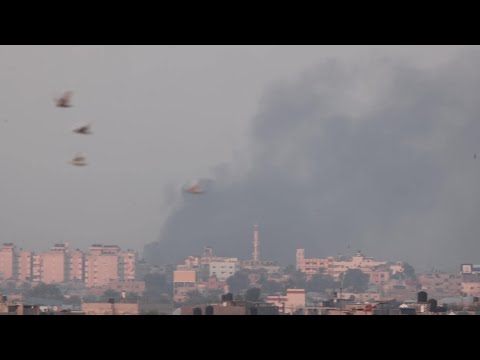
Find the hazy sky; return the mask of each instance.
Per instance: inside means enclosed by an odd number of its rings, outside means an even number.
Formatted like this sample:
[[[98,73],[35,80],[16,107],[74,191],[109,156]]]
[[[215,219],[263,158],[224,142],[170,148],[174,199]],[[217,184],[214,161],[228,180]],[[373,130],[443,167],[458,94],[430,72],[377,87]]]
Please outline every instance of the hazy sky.
[[[249,256],[252,223],[259,222],[262,229],[262,250],[275,260],[294,262],[294,248],[304,245],[307,256],[325,256],[342,250],[347,242],[375,256],[400,257],[439,266],[479,260],[471,252],[480,253],[479,226],[473,210],[480,210],[478,183],[480,164],[472,161],[480,133],[478,122],[480,80],[476,50],[455,46],[64,46],[0,46],[0,163],[2,167],[0,194],[0,241],[39,250],[63,240],[83,249],[92,243],[108,243],[141,250],[145,244],[161,239],[161,256],[181,256],[200,251],[204,245],[213,244],[225,256]],[[182,199],[180,189],[184,183],[199,177],[216,179],[218,188],[202,198]],[[55,109],[52,99],[67,90],[74,90],[74,109]],[[87,153],[89,167],[74,168],[66,163],[78,152]],[[94,136],[84,137],[71,133],[74,126],[92,122]]]

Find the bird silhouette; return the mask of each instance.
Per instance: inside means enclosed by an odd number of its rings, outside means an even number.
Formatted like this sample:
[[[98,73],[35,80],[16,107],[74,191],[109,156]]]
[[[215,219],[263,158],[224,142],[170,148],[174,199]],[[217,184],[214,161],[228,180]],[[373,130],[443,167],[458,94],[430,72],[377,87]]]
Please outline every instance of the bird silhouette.
[[[80,127],[73,130],[73,132],[79,134],[88,135],[93,134],[91,130],[91,125],[86,125],[81,127]]]
[[[205,191],[198,183],[183,189],[187,193],[197,195],[204,194],[205,192]]]
[[[64,108],[68,108],[72,107],[71,100],[73,96],[73,92],[71,91],[67,91],[69,92],[65,92],[63,96],[61,98],[57,99],[55,99],[56,105],[57,107]]]
[[[83,154],[78,154],[69,162],[71,165],[78,166],[85,166],[87,165],[86,158]]]

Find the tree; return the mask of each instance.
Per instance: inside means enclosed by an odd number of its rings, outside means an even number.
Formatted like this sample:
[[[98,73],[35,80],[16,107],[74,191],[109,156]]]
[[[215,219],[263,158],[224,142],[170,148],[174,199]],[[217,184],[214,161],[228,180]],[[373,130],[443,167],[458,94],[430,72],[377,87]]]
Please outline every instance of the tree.
[[[217,303],[220,301],[221,297],[221,296],[224,292],[221,290],[210,290],[205,293],[206,302],[210,304]]]
[[[49,285],[42,283],[41,283],[32,289],[27,291],[26,294],[27,297],[34,297],[55,300],[61,300],[65,299],[60,289],[55,285]]]
[[[167,281],[167,277],[163,274],[148,274],[144,277],[145,285],[145,290],[144,297],[151,302],[159,302],[163,299],[165,299],[165,294],[170,294],[173,292],[171,286]]]
[[[112,298],[114,299],[115,303],[120,302],[121,298],[121,293],[110,289],[108,290],[106,290],[102,296],[100,298],[100,302],[105,303],[109,302],[109,299]]]
[[[220,296],[223,292],[221,290],[217,290],[207,291],[207,292],[203,294],[198,291],[199,290],[193,290],[195,291],[191,291],[188,295],[188,299],[185,303],[185,305],[199,305],[214,304],[219,302],[220,300]]]
[[[97,296],[91,295],[87,295],[83,297],[82,300],[85,303],[97,303],[99,302],[99,298]]]
[[[156,310],[150,310],[146,311],[143,311],[139,314],[142,315],[153,316],[160,315],[158,311]]]
[[[261,289],[259,288],[251,288],[249,289],[248,289],[245,295],[245,300],[251,302],[258,302],[260,299]]]
[[[185,303],[185,305],[202,305],[206,303],[206,299],[205,298],[198,290],[195,290],[188,293],[188,299]]]
[[[16,285],[15,282],[13,282],[9,281],[8,283],[7,281],[7,288],[10,290],[14,290],[16,289]]]
[[[75,295],[68,298],[65,298],[64,303],[64,304],[69,305],[80,305],[81,303],[81,299],[80,297]]]
[[[307,284],[306,275],[302,272],[298,270],[297,270],[289,276],[288,285],[289,288],[305,289]]]
[[[265,272],[261,272],[259,273],[260,277],[260,278],[257,283],[260,285],[262,285],[268,281],[268,274],[265,270]]]
[[[391,275],[390,278],[394,280],[402,280],[404,278],[404,274],[402,273],[396,272],[396,273]]]
[[[249,284],[249,280],[248,275],[247,273],[243,271],[238,271],[240,272],[237,272],[232,276],[227,279],[227,283],[229,287],[229,291],[232,293],[236,294],[241,293],[246,289],[248,288]]]
[[[132,292],[126,294],[126,298],[125,300],[127,303],[134,304],[138,302],[140,298],[141,297],[137,294]]]
[[[277,293],[283,293],[285,290],[285,285],[282,284],[272,280],[265,281],[262,285],[261,289],[263,294],[267,295],[271,295]]]
[[[288,275],[289,275],[293,274],[296,270],[295,266],[290,264],[291,265],[287,265],[283,270],[283,274]]]
[[[416,280],[416,278],[415,269],[410,264],[406,263],[403,264],[404,272],[405,276],[407,279]]]
[[[332,289],[336,287],[336,284],[333,278],[329,276],[317,274],[318,275],[314,275],[310,281],[308,281],[307,286],[306,288],[308,292],[315,292],[320,293],[325,292],[326,289]]]
[[[24,290],[30,290],[32,288],[31,283],[27,282],[25,282],[21,285],[21,289]]]
[[[369,279],[369,275],[364,273],[358,269],[349,269],[345,274],[343,280],[343,288],[351,289],[356,292],[363,292],[368,289]]]

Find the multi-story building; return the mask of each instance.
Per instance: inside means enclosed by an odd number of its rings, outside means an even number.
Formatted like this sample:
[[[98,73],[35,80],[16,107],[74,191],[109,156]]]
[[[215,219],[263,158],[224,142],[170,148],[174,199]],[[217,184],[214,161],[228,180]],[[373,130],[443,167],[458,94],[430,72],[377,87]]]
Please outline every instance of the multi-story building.
[[[293,314],[297,309],[306,307],[306,294],[305,289],[287,289],[286,296],[275,295],[273,296],[268,296],[265,301],[278,307],[280,312],[286,314]]]
[[[231,259],[231,261],[218,261],[210,262],[209,267],[209,277],[215,276],[220,281],[226,281],[230,277],[234,275],[238,268],[237,265],[237,259]]]
[[[81,308],[85,315],[138,315],[139,313],[139,304],[119,303],[83,303]]]
[[[102,287],[106,285],[111,281],[119,281],[119,266],[120,262],[119,260],[120,248],[115,246],[93,245],[90,249],[89,254],[85,255],[84,269],[85,283],[85,287]]]
[[[278,266],[276,262],[272,261],[264,260],[257,261],[251,260],[244,260],[239,262],[239,266],[241,269],[252,270],[254,271],[259,270],[264,270],[269,274],[275,274],[279,272],[280,270],[280,266]]]
[[[52,284],[63,283],[67,281],[68,277],[68,263],[67,254],[68,246],[65,244],[55,244],[50,250],[49,252],[40,254],[40,281],[46,284]]]
[[[77,250],[70,252],[68,257],[69,267],[68,276],[68,280],[74,282],[84,282],[84,253],[77,249]]]
[[[322,258],[305,258],[304,252],[305,253],[304,249],[297,249],[296,254],[296,266],[297,270],[301,271],[308,276],[312,276],[332,267],[334,261],[334,257]]]
[[[96,244],[89,248],[89,254],[84,256],[84,279],[86,287],[102,287],[107,286],[110,282],[125,281],[130,282],[135,281],[135,270],[138,254],[132,250],[122,252],[119,246],[102,245]]]
[[[370,276],[369,281],[370,283],[377,284],[382,284],[390,280],[390,275],[389,271],[381,270],[372,270],[370,271],[366,271],[366,273]]]
[[[467,296],[480,297],[480,283],[462,283],[462,292]]]
[[[135,281],[135,272],[137,260],[137,255],[135,251],[129,249],[125,252],[121,252],[119,255],[120,265],[120,279],[124,281]]]
[[[465,275],[470,275],[468,274],[476,275],[480,274],[480,265],[470,264],[462,264],[461,267],[461,273]]]
[[[32,252],[23,250],[17,251],[13,244],[4,244],[0,249],[0,280],[13,280],[37,282],[42,282],[48,284],[56,284],[70,282],[83,282],[87,287],[104,286],[111,281],[126,281],[131,282],[135,280],[135,274],[137,258],[137,253],[131,249],[123,253],[118,246],[93,245],[89,250],[89,254],[84,254],[81,250],[69,251],[68,244],[56,244],[47,252],[36,254]]]
[[[42,268],[41,263],[41,258],[39,254],[32,254],[32,282],[34,282],[36,283],[41,281],[41,272]]]
[[[14,278],[15,268],[15,246],[11,243],[5,243],[0,249],[0,280],[9,280]]]
[[[426,273],[418,275],[418,280],[420,284],[422,289],[432,296],[436,297],[443,296],[458,296],[462,290],[462,276],[458,274],[453,274],[436,272],[434,273]]]
[[[323,273],[338,279],[340,275],[351,269],[358,269],[366,273],[370,273],[378,267],[387,265],[386,262],[375,261],[371,258],[366,257],[360,252],[359,252],[349,260],[337,260],[333,257],[324,258],[324,259],[305,258],[304,253],[304,249],[297,249],[296,256],[297,269],[305,273],[309,277],[313,276],[314,274]]]
[[[196,289],[196,272],[192,270],[178,270],[174,272],[174,302],[183,302],[188,298],[188,294]]]
[[[33,257],[33,253],[29,251],[25,251],[21,250],[17,255],[17,266],[16,279],[21,281],[25,281],[27,282],[32,281],[32,273]]]
[[[466,273],[462,275],[461,291],[465,297],[466,296],[480,297],[480,275],[471,273]]]

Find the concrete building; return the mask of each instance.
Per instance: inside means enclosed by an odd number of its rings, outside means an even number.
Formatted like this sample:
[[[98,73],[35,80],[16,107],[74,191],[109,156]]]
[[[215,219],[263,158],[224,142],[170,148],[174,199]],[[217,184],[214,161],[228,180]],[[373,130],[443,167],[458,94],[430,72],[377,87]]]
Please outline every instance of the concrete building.
[[[377,293],[358,293],[346,292],[342,292],[341,295],[337,293],[337,299],[346,300],[350,300],[358,302],[369,302],[378,301],[382,299],[381,295]]]
[[[196,306],[183,306],[180,310],[180,315],[225,315],[229,316],[236,315],[279,315],[279,311],[278,307],[268,303],[259,302],[253,303],[254,302],[236,301],[225,301],[219,304],[208,304]],[[195,312],[200,310],[200,313],[196,314]]]
[[[17,255],[17,264],[16,279],[22,281],[32,281],[32,269],[33,253],[29,251],[25,251],[21,250]]]
[[[465,296],[476,297],[480,297],[480,278],[478,281],[474,282],[473,283],[470,279],[470,282],[462,282],[462,292]]]
[[[36,305],[28,305],[8,300],[6,296],[2,296],[0,293],[0,315],[40,315],[40,307]]]
[[[209,277],[215,276],[220,281],[226,281],[230,277],[234,275],[238,269],[236,258],[235,261],[214,261],[209,264]]]
[[[375,270],[370,270],[372,271],[368,271],[364,272],[366,273],[370,276],[369,281],[372,284],[382,284],[390,280],[390,275],[389,271]]]
[[[418,281],[421,287],[421,289],[427,292],[432,296],[435,297],[458,296],[462,290],[462,276],[460,275],[445,273],[436,272],[432,273],[426,273],[418,275]]]
[[[120,275],[120,279],[124,281],[135,281],[135,272],[138,255],[134,250],[129,249],[125,252],[121,252],[119,255]]]
[[[396,263],[392,265],[391,264],[389,268],[393,275],[394,274],[399,273],[403,273],[405,271],[404,266],[402,262],[396,262]]]
[[[223,315],[232,316],[243,315],[247,315],[246,309],[244,305],[228,305],[215,304],[211,305],[189,306],[183,306],[181,309],[181,315],[194,315],[194,309],[198,308],[201,309],[201,314],[206,316],[207,307],[211,307],[213,311],[213,315]]]
[[[11,243],[4,243],[0,250],[0,280],[9,280],[14,278],[15,266],[15,246]]]
[[[105,287],[110,281],[119,281],[119,257],[113,252],[108,249],[105,252],[97,246],[95,246],[90,249],[90,253],[85,256],[85,287]]]
[[[461,273],[465,275],[467,274],[471,274],[476,275],[480,274],[480,265],[476,264],[462,264],[461,267]]]
[[[323,258],[305,258],[305,249],[297,249],[296,254],[296,269],[305,273],[309,277],[324,271],[332,267],[333,265],[334,259],[333,257]]]
[[[239,267],[242,269],[250,270],[254,271],[259,270],[264,270],[269,274],[275,274],[279,272],[281,267],[274,263],[276,262],[263,260],[259,261],[248,260],[244,260],[239,262]]]
[[[123,281],[131,282],[135,281],[135,275],[136,263],[138,259],[137,253],[133,250],[121,251],[120,247],[113,245],[107,245],[95,244],[90,247],[88,254],[84,256],[84,279],[86,287],[106,287],[110,282]]]
[[[93,245],[86,256],[81,250],[70,251],[67,244],[56,244],[47,252],[38,254],[20,249],[17,253],[14,244],[4,244],[0,249],[0,280],[30,281],[35,283],[42,282],[48,284],[57,284],[70,282],[85,283],[87,287],[104,286],[111,281],[135,281],[137,253],[132,250],[124,252],[117,246]]]
[[[205,288],[208,290],[221,290],[225,291],[228,287],[226,281],[219,281],[216,276],[211,276],[205,284]]]
[[[296,265],[297,269],[305,273],[310,279],[314,274],[323,273],[337,279],[345,272],[352,269],[358,269],[367,274],[379,267],[385,267],[387,263],[386,262],[376,261],[369,257],[365,257],[360,251],[348,260],[337,260],[333,257],[328,257],[323,259],[305,258],[304,249],[297,249],[296,254]]]
[[[196,272],[192,270],[178,270],[174,272],[174,302],[184,302],[188,298],[188,294],[196,289]]]
[[[84,253],[78,249],[69,253],[69,264],[68,281],[79,282],[84,282]]]
[[[139,304],[115,303],[114,304],[108,303],[83,303],[81,307],[82,311],[87,315],[139,315]]]
[[[305,308],[306,304],[306,294],[305,289],[287,289],[286,296],[268,296],[265,300],[265,302],[272,304],[278,307],[280,312],[284,314],[293,314],[297,309],[301,308]]]
[[[196,256],[188,256],[184,261],[184,263],[177,266],[177,270],[180,269],[195,269],[199,268],[203,266],[207,266],[208,267],[211,262],[238,262],[238,258],[227,257],[213,256],[204,257]],[[213,254],[210,251],[209,255]]]
[[[49,252],[40,254],[40,281],[46,284],[54,284],[63,283],[67,281],[68,267],[68,262],[67,255],[68,245],[64,244],[55,244],[50,250]]]
[[[40,255],[36,254],[32,254],[32,282],[34,282],[36,283],[41,281],[41,259]]]
[[[113,281],[109,282],[105,289],[106,290],[110,289],[118,292],[133,293],[140,295],[144,293],[145,291],[145,282],[141,281],[129,280],[126,280],[122,281]]]

